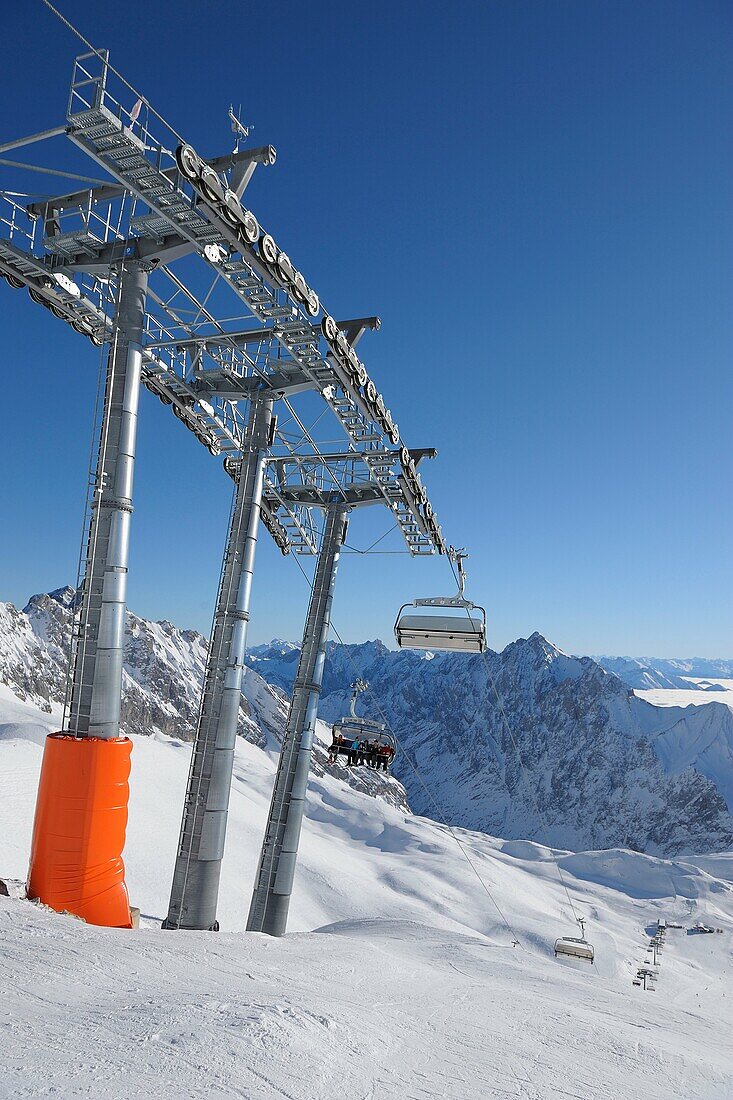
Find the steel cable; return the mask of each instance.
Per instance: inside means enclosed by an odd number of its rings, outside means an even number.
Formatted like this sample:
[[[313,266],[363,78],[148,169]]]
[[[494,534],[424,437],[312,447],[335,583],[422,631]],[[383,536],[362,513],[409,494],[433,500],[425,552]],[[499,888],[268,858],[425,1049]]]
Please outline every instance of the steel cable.
[[[500,694],[488,663],[486,663],[487,674],[496,698],[505,731],[509,736],[521,770],[528,779],[528,771],[508,720],[502,696]],[[574,920],[579,923],[580,919],[570,894],[560,866],[553,848],[548,845],[552,853],[553,862],[556,868],[560,882],[563,888],[572,912]],[[545,829],[549,833],[548,823],[539,805],[530,781],[527,786],[534,807]],[[459,584],[459,579],[451,556],[449,554],[448,561],[456,583]],[[465,607],[466,615],[470,618],[469,608]]]

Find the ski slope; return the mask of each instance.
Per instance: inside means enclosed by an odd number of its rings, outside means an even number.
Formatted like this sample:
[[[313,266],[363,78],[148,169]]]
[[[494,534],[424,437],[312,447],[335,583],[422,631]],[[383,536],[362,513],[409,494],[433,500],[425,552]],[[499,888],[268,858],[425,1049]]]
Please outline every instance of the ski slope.
[[[273,755],[244,741],[238,743],[221,898],[221,934],[160,931],[166,909],[191,746],[171,739],[135,738],[126,864],[131,899],[144,913],[140,932],[98,929],[21,901],[43,734],[58,721],[0,692],[0,877],[16,879],[12,898],[0,898],[0,936],[4,963],[0,976],[0,1096],[223,1097],[306,1100],[537,1098],[722,1100],[733,1095],[733,1049],[729,1033],[733,893],[729,855],[666,861],[623,850],[558,854],[573,904],[589,920],[588,935],[596,947],[596,966],[552,957],[554,936],[574,933],[571,910],[549,848],[461,831],[457,834],[510,924],[509,929],[446,828],[348,788],[330,776],[312,779],[288,937],[281,940],[242,934],[274,772]],[[637,967],[645,961],[650,927],[661,916],[685,925],[669,933],[654,993],[631,986]],[[724,928],[724,935],[689,935],[686,930],[696,919]]]

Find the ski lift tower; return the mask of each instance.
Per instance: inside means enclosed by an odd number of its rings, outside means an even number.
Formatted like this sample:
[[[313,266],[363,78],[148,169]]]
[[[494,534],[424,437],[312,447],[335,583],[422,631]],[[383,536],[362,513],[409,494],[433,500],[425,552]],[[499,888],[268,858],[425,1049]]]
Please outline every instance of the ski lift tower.
[[[256,167],[275,163],[273,147],[241,148],[221,156],[203,157],[110,65],[107,51],[96,50],[75,59],[65,121],[51,129],[0,145],[2,154],[31,145],[42,151],[61,137],[85,157],[83,173],[39,165],[31,170],[74,179],[82,188],[22,204],[13,192],[0,190],[0,274],[13,289],[27,289],[31,299],[100,348],[103,401],[96,425],[97,463],[91,475],[64,729],[46,741],[34,829],[28,892],[55,908],[67,909],[97,924],[130,926],[123,862],[131,742],[120,735],[120,701],[139,382],[156,397],[212,456],[222,456],[237,482],[210,643],[167,927],[214,928],[259,518],[282,552],[316,553],[315,511],[328,517],[320,555],[320,602],[305,624],[314,673],[347,512],[361,502],[348,496],[358,461],[363,490],[387,505],[411,555],[446,553],[446,544],[416,466],[423,453],[409,450],[355,347],[364,332],[379,327],[377,318],[334,321],[306,279],[242,200]],[[321,396],[344,434],[348,457],[326,455],[307,429],[308,457],[276,425],[278,402],[302,425],[294,403],[306,392]],[[288,746],[302,745],[313,693],[304,680],[289,732]],[[285,855],[278,882],[261,879],[266,896],[286,881],[293,851],[280,826],[300,818],[283,816],[279,808],[276,844]],[[283,905],[268,906],[274,929],[284,927]],[[285,478],[271,464],[271,458],[290,464]],[[286,791],[298,790],[288,764]],[[3,160],[3,167],[29,171],[29,166]],[[103,178],[87,177],[89,159]],[[337,478],[327,496],[324,479]]]

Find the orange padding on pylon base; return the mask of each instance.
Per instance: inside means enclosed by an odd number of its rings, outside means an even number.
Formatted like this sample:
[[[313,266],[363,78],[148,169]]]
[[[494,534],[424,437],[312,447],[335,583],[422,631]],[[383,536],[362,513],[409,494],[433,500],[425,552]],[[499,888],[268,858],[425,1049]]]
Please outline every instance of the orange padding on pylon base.
[[[36,806],[27,890],[29,898],[37,898],[55,910],[74,913],[94,925],[131,928],[132,922],[122,860],[128,812],[131,741],[126,738],[111,739],[79,738],[62,733],[53,733],[46,738]]]

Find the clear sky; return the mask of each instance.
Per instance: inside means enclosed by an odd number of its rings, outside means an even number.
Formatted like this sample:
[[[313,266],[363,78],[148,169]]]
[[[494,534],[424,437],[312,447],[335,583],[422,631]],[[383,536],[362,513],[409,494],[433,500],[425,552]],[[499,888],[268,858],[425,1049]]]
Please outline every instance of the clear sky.
[[[328,3],[261,0],[203,5],[197,0],[59,1],[64,12],[204,155],[231,149],[226,108],[241,103],[256,144],[275,144],[279,162],[256,175],[247,199],[337,317],[379,313],[383,327],[359,348],[410,446],[435,445],[440,453],[424,474],[448,541],[470,548],[470,596],[487,605],[493,648],[538,629],[565,650],[580,653],[733,656],[731,461],[731,332],[732,6],[722,0],[587,0]],[[0,287],[5,389],[0,452],[0,596],[22,606],[31,593],[74,581],[98,355],[89,343],[3,282]],[[128,604],[141,614],[209,630],[231,487],[220,467],[147,392],[143,397]],[[3,11],[6,48],[0,78],[0,141],[63,123],[72,59],[82,48],[37,0]],[[351,554],[341,564],[333,618],[344,639],[389,638],[396,608],[404,600],[451,590],[445,561]],[[258,552],[250,640],[299,636],[308,593],[295,563],[281,557],[264,534]],[[352,523],[350,543],[364,548],[390,526],[386,511],[369,508]],[[0,187],[42,191],[56,183],[0,167]],[[49,155],[31,147],[9,156],[48,164]]]

